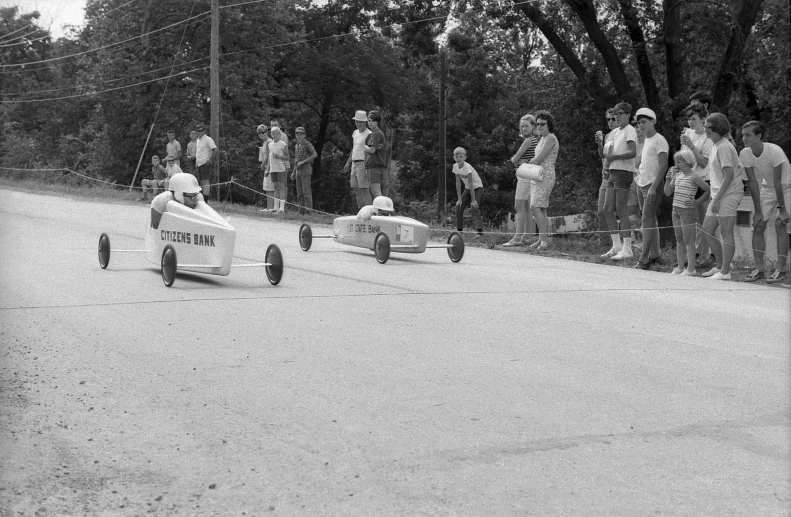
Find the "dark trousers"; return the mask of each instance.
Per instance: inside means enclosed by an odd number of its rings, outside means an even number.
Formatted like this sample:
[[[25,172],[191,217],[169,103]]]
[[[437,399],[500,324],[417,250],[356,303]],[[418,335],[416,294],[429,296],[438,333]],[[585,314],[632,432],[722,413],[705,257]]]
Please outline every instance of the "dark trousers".
[[[469,189],[465,189],[461,197],[461,204],[456,206],[456,226],[459,231],[463,231],[463,218],[464,210],[471,205],[472,198]],[[473,222],[473,227],[477,230],[481,231],[483,227],[479,208],[472,207],[470,210]],[[480,208],[481,199],[483,192],[483,188],[476,188],[473,194]]]
[[[296,183],[297,203],[299,207],[299,212],[304,214],[306,212],[305,208],[312,210],[313,208],[313,203],[311,185],[312,170],[309,167],[304,170],[298,170],[296,173]]]

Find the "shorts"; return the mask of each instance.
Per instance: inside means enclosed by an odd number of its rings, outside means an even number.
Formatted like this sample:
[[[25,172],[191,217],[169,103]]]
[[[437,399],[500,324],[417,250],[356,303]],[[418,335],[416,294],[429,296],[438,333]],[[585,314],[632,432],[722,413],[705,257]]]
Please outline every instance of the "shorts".
[[[694,199],[699,199],[706,191],[698,187]],[[705,180],[705,183],[709,185],[710,187],[710,180]]]
[[[634,181],[634,173],[630,171],[615,169],[610,169],[610,177],[608,183],[608,188],[611,188],[628,190]]]
[[[384,169],[378,168],[367,168],[366,171],[368,175],[369,182],[372,184],[381,184],[382,176]]]
[[[272,183],[282,183],[286,182],[286,175],[287,175],[286,171],[280,171],[276,172],[274,171],[270,171],[270,176]]]
[[[370,187],[370,182],[368,177],[368,173],[365,167],[364,161],[357,161],[352,163],[351,168],[350,186],[353,188],[360,188],[364,189]]]
[[[779,214],[778,205],[774,188],[762,187],[760,189],[761,209],[764,219],[768,223],[773,223],[777,219]],[[782,191],[784,199],[783,205],[787,213],[791,204],[791,185],[787,186],[784,186]],[[788,233],[791,233],[791,220],[787,225]]]
[[[676,219],[680,220],[682,226],[687,226],[696,227],[697,219],[697,212],[695,208],[689,208],[679,207],[673,206],[672,215],[674,223],[675,224]]]
[[[515,196],[515,200],[531,200],[531,181],[529,180],[518,179],[516,189]]]
[[[709,203],[706,213],[706,216],[728,217],[735,217],[737,214],[737,210],[742,200],[744,195],[743,191],[739,190],[740,191],[726,195],[720,200],[718,213],[714,214],[712,211],[712,203]]]
[[[602,169],[601,172],[601,186],[599,186],[599,190],[602,190],[607,188],[607,182],[610,181],[610,169]]]
[[[637,182],[632,182],[630,189],[629,197],[628,199],[627,206],[639,206],[642,208],[640,203],[638,197],[637,189],[639,188],[636,183]]]

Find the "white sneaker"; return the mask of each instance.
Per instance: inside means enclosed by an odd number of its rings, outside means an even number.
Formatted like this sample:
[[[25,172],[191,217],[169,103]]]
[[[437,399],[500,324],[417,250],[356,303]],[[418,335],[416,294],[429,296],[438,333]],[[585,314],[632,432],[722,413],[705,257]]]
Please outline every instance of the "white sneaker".
[[[679,276],[698,276],[698,275],[697,271],[693,271],[683,270],[680,274]]]
[[[619,253],[622,251],[622,248],[617,248],[613,246],[612,248],[605,253],[601,255],[601,258],[610,258]]]
[[[671,274],[675,275],[679,275],[683,273],[685,270],[686,269],[679,267],[675,267],[671,272]]]
[[[732,278],[730,273],[724,274],[718,271],[711,276],[710,275],[709,279],[720,280],[731,280],[731,277]]]
[[[610,256],[611,260],[619,260],[630,259],[634,257],[631,247],[624,247],[620,252],[615,255],[611,257]]]
[[[701,274],[703,275],[700,276],[707,277],[711,277],[716,274],[720,272],[720,268],[714,267],[713,267],[709,270]]]

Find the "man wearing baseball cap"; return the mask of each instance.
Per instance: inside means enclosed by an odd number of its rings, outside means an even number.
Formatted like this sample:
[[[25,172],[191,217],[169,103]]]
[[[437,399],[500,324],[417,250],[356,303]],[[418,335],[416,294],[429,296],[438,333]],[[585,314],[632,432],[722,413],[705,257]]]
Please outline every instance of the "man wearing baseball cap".
[[[294,170],[292,173],[292,180],[296,180],[297,203],[301,214],[313,209],[312,189],[311,185],[312,171],[312,163],[317,156],[314,146],[306,139],[305,129],[302,127],[298,127],[294,130],[297,141],[295,147],[295,158]]]
[[[370,184],[365,165],[366,153],[365,154],[366,140],[371,133],[367,126],[367,113],[363,110],[357,110],[353,119],[357,128],[352,135],[353,144],[351,153],[344,167],[344,171],[350,174],[350,185],[354,192],[359,209],[372,203],[372,198],[370,190]]]
[[[638,127],[645,136],[638,173],[635,179],[638,189],[638,198],[642,211],[643,244],[640,259],[634,266],[649,270],[652,264],[661,264],[657,215],[658,207],[663,195],[665,177],[667,172],[669,147],[667,140],[655,130],[656,116],[654,111],[649,108],[640,108],[635,114]]]

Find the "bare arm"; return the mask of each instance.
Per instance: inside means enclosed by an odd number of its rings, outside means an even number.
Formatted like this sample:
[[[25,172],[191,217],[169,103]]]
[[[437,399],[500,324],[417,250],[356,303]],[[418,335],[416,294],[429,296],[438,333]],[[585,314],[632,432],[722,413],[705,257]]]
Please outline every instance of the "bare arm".
[[[536,156],[528,163],[533,164],[537,164],[539,165],[544,162],[554,148],[558,145],[556,136],[555,138],[553,133],[552,136],[554,137],[550,139],[548,138],[549,145],[546,144],[542,145],[541,152]]]

